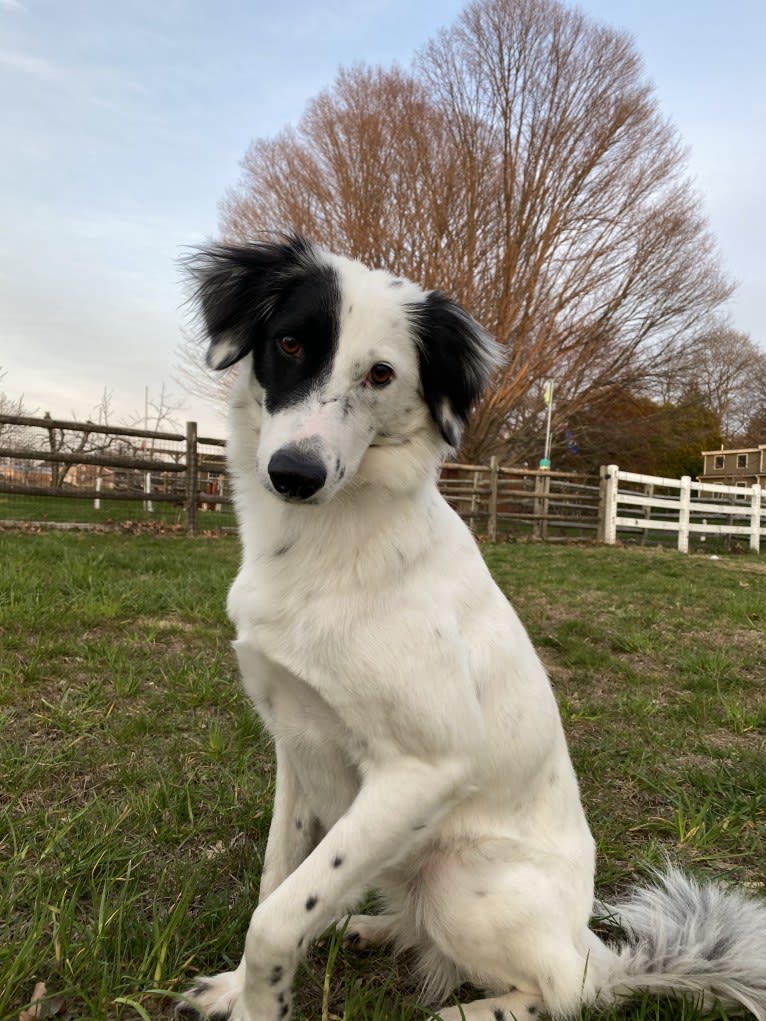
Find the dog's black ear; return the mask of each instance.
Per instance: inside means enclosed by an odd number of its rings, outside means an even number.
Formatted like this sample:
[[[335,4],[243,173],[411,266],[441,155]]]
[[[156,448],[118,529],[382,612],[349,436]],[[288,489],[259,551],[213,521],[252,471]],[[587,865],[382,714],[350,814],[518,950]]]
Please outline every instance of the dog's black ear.
[[[410,306],[418,347],[420,373],[423,393],[432,415],[447,443],[455,449],[458,445],[472,406],[489,381],[494,370],[502,364],[501,350],[491,337],[459,304],[437,291],[427,294],[424,302]]]
[[[219,370],[229,367],[250,352],[272,312],[280,291],[288,280],[316,260],[316,253],[310,244],[297,235],[284,235],[279,241],[236,245],[219,244],[202,249],[189,260],[188,268],[195,285],[193,300],[198,307],[210,342],[206,357],[208,367]]]

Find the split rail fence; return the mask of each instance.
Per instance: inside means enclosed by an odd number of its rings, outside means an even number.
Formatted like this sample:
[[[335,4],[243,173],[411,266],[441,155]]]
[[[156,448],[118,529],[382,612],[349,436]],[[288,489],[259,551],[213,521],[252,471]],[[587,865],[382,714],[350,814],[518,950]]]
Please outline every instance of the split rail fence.
[[[222,439],[198,436],[196,423],[189,421],[183,434],[41,418],[0,415],[0,523],[30,522],[57,527],[101,527],[128,522],[170,523],[187,533],[233,529],[235,524]],[[570,539],[631,542],[666,541],[676,532],[678,549],[688,551],[693,536],[698,544],[710,536],[746,543],[756,552],[766,537],[766,501],[758,485],[750,489],[631,474],[613,465],[601,469],[600,478],[576,473],[503,466],[493,457],[488,465],[445,463],[439,480],[440,491],[475,533],[492,541],[521,537],[550,541]]]
[[[0,520],[15,521],[23,520],[66,527],[96,525],[118,521],[162,521],[180,524],[189,535],[197,533],[201,514],[213,511],[227,515],[230,526],[234,524],[225,465],[225,440],[198,435],[196,423],[188,421],[184,434],[125,427],[21,416],[0,416]],[[72,501],[78,501],[78,510],[72,509]]]

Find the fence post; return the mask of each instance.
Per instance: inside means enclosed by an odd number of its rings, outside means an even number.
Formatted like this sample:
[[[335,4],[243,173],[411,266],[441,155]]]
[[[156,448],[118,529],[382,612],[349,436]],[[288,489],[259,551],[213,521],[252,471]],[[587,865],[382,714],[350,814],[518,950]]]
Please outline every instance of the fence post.
[[[655,488],[653,483],[644,484],[644,493],[649,499],[654,498]],[[641,547],[645,546],[648,540],[649,536],[648,528],[644,528],[641,537]],[[650,520],[651,518],[653,508],[647,505],[644,509],[643,515],[645,519]]]
[[[600,490],[598,538],[606,544],[615,544],[617,536],[617,519],[619,484],[618,474],[619,470],[618,465],[608,465],[600,467]]]
[[[474,471],[471,495],[469,526],[471,532],[475,534],[476,528],[476,518],[475,518],[478,502],[479,472]]]
[[[149,495],[151,495],[152,489],[152,475],[150,471],[144,472],[144,492]],[[144,509],[146,512],[153,513],[153,504],[151,499],[144,501]]]
[[[497,541],[497,512],[498,490],[498,458],[493,455],[490,459],[490,487],[488,513],[488,540],[493,543]]]
[[[533,523],[533,534],[536,539],[547,540],[548,525],[547,518],[549,507],[550,475],[546,473],[536,475],[534,486],[534,511],[535,519]]]
[[[680,496],[679,511],[678,534],[678,550],[684,553],[688,553],[689,547],[689,532],[691,501],[691,476],[683,476],[680,481]]]
[[[198,466],[197,437],[197,422],[186,422],[186,531],[188,535],[195,535],[197,526]]]
[[[762,490],[760,484],[756,483],[752,485],[751,494],[750,539],[750,550],[756,553],[760,553],[760,525],[762,498]]]

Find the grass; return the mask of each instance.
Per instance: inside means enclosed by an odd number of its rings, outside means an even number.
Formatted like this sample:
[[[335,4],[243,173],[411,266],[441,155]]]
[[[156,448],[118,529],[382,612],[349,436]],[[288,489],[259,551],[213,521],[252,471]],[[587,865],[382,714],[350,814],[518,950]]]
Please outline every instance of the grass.
[[[169,1017],[174,996],[198,974],[236,964],[257,889],[273,791],[271,750],[239,690],[223,605],[240,556],[235,538],[192,540],[174,536],[4,533],[0,541],[0,1021],[17,1017],[39,980],[59,999],[64,1020]],[[756,557],[710,559],[664,551],[523,545],[484,546],[492,572],[520,612],[551,672],[599,850],[599,894],[607,897],[667,854],[693,872],[763,886],[766,821],[766,570]],[[411,1021],[429,1016],[417,1006],[406,959],[393,962],[386,950],[358,956],[331,940],[314,950],[299,977],[296,1018]],[[607,1016],[629,1021],[700,1020],[692,1006],[647,997]]]

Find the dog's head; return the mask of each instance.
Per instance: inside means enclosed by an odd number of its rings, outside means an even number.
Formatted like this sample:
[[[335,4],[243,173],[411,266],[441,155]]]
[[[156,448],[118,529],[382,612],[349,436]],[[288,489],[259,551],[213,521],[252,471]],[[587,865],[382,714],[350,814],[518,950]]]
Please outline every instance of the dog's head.
[[[288,501],[325,502],[354,478],[363,481],[366,473],[396,448],[426,440],[433,451],[457,446],[471,407],[497,363],[497,347],[481,327],[458,304],[438,292],[424,292],[415,284],[318,249],[294,235],[273,243],[209,247],[192,261],[197,298],[210,344],[206,360],[213,369],[223,369],[244,358],[249,364],[238,384],[235,401],[251,400],[262,408],[256,470],[263,486]]]

